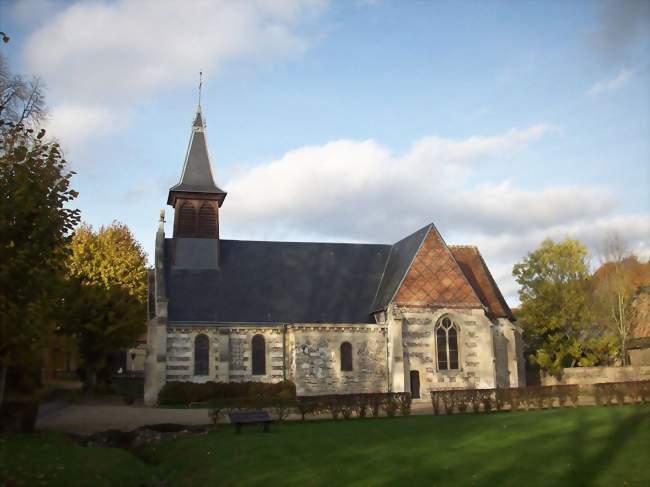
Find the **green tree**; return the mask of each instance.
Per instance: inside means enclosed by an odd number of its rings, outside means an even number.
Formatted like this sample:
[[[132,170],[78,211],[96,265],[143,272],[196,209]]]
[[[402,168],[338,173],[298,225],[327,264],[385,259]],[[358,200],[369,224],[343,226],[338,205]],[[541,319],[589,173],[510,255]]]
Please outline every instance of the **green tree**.
[[[84,224],[77,229],[69,245],[71,254],[68,260],[68,283],[63,305],[62,332],[75,338],[83,364],[86,369],[86,386],[92,387],[96,382],[97,376],[105,373],[110,354],[130,345],[144,332],[146,316],[146,255],[126,225],[115,222],[111,226],[101,228],[96,232],[89,226]]]
[[[0,120],[3,127],[0,155],[0,405],[3,399],[7,368],[23,366],[39,354],[46,336],[48,324],[52,323],[51,311],[65,267],[68,237],[79,220],[79,211],[67,206],[78,194],[70,188],[70,180],[73,173],[66,170],[66,164],[58,144],[42,142],[45,133],[42,129],[36,136],[32,129],[27,129],[21,124],[12,124]]]
[[[588,287],[589,271],[587,249],[576,240],[568,239],[558,243],[547,238],[536,251],[528,254],[524,260],[513,267],[513,275],[521,287],[519,292],[521,307],[518,315],[524,330],[524,337],[531,353],[530,359],[542,369],[555,374],[561,367],[574,366],[582,359],[584,366],[587,354],[585,345],[592,317],[590,312]]]

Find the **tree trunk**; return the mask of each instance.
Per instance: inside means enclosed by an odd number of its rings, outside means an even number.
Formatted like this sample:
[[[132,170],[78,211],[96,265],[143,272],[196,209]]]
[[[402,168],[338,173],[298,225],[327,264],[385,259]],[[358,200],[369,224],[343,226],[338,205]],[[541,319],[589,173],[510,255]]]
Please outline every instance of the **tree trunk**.
[[[0,410],[1,408],[3,403],[6,380],[7,366],[3,365],[0,368]]]
[[[86,371],[85,384],[85,388],[87,392],[91,392],[96,385],[97,380],[97,375],[95,370],[87,367]]]

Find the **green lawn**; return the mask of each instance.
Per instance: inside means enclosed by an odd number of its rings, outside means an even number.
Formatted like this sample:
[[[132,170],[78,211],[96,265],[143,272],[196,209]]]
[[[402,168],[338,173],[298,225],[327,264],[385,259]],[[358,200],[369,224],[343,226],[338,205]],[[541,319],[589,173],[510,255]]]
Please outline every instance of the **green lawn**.
[[[298,486],[369,485],[483,485],[487,486],[582,485],[650,485],[650,405],[615,407],[596,407],[530,412],[455,415],[448,417],[420,416],[407,418],[319,421],[272,426],[270,433],[264,434],[256,427],[245,428],[243,435],[234,435],[232,428],[224,424],[219,431],[204,436],[190,437],[150,447],[141,453],[149,464],[118,450],[106,449],[83,450],[72,445],[54,446],[53,436],[35,437],[50,443],[50,448],[24,437],[5,440],[0,451],[0,479],[7,474],[30,485],[45,472],[55,472],[62,485],[88,485],[87,479],[98,479],[92,484],[135,485],[155,477],[168,480],[168,485],[294,485]],[[66,470],[56,471],[57,464],[63,465]]]

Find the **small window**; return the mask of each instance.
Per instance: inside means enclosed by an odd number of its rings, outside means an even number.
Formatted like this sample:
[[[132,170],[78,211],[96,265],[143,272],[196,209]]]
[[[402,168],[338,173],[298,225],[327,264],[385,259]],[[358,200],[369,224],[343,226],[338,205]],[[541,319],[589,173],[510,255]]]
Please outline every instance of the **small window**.
[[[341,365],[341,371],[353,371],[352,349],[352,345],[348,342],[343,342],[340,347]]]
[[[448,317],[444,317],[438,324],[435,329],[437,356],[437,360],[438,370],[459,370],[458,326]]]
[[[258,334],[253,337],[252,342],[252,375],[266,375],[266,369],[265,342],[264,337],[260,334]]]
[[[208,375],[209,371],[209,340],[207,336],[202,334],[196,336],[194,346],[194,375]]]

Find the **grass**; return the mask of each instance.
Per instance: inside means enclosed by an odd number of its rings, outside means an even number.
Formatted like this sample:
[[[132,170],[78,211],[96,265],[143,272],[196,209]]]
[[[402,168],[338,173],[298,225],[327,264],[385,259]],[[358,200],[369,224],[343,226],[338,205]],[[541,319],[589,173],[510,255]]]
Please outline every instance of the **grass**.
[[[53,436],[19,437],[6,440],[0,450],[1,455],[9,454],[9,466],[3,466],[4,457],[0,455],[0,481],[6,472],[28,485],[35,485],[30,480],[54,469],[53,465],[64,465],[66,474],[76,470],[63,485],[88,484],[82,479],[100,479],[92,485],[133,485],[149,482],[152,476],[167,480],[169,485],[298,485],[320,486],[349,485],[475,485],[496,486],[540,485],[581,486],[650,485],[650,405],[630,405],[619,407],[589,407],[528,412],[508,412],[476,415],[472,414],[436,417],[426,416],[339,421],[318,421],[274,425],[266,435],[257,427],[244,428],[244,434],[234,435],[232,427],[224,425],[217,431],[204,436],[187,437],[148,447],[139,453],[148,465],[125,451],[110,449],[81,449],[74,445],[56,446]],[[47,450],[36,438],[47,438],[52,446]]]
[[[114,448],[86,448],[76,444],[62,435],[51,433],[36,433],[31,435],[19,435],[0,438],[0,485],[8,487],[19,486],[123,486],[148,484],[153,485],[158,477],[153,468],[126,450]]]

